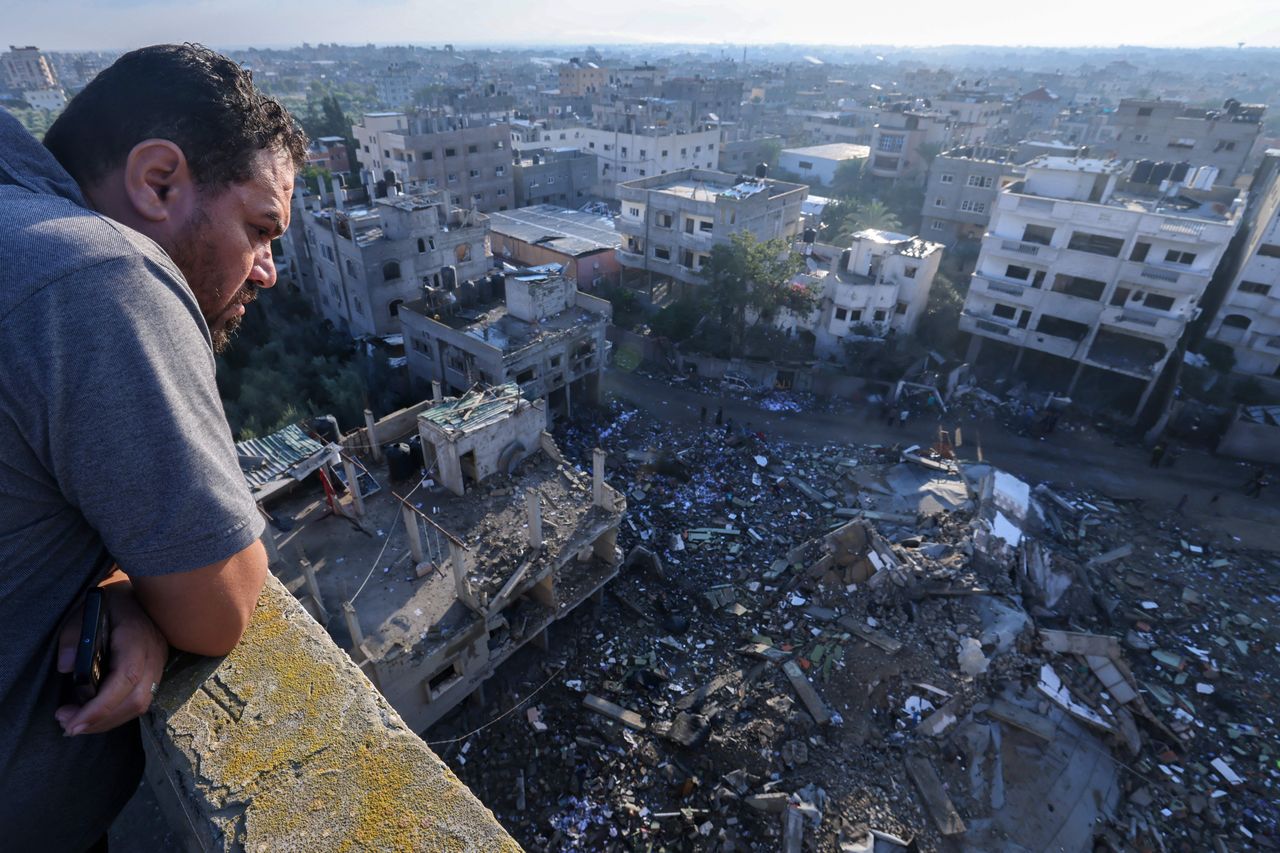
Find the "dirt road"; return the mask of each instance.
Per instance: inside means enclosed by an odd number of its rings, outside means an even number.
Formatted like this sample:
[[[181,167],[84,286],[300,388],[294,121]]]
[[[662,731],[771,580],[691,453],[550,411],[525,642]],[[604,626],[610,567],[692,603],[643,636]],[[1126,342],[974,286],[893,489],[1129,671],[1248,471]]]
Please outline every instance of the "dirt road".
[[[714,397],[661,380],[614,369],[605,372],[603,390],[667,422],[696,426],[703,405],[712,413],[723,404],[725,417],[772,436],[803,444],[846,442],[869,444],[932,444],[939,428],[961,429],[964,444],[957,452],[962,461],[986,461],[1028,480],[1095,489],[1115,498],[1140,498],[1151,513],[1167,515],[1171,524],[1202,529],[1220,547],[1249,547],[1280,553],[1280,507],[1275,486],[1259,500],[1246,497],[1242,491],[1251,469],[1248,465],[1200,451],[1186,450],[1173,467],[1151,468],[1146,448],[1117,446],[1112,438],[1092,430],[1058,431],[1045,441],[1018,436],[997,422],[967,419],[956,422],[918,417],[903,427],[885,425],[873,407],[857,407],[852,414],[831,414],[819,412],[777,413],[762,410],[754,399],[739,397]],[[1188,496],[1181,515],[1174,510],[1184,495]]]

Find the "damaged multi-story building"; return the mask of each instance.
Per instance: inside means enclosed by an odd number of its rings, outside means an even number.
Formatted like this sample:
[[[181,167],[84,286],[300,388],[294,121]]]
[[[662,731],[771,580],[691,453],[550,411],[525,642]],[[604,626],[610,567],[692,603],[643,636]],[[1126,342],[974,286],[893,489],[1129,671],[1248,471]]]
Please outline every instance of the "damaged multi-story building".
[[[392,186],[387,197],[368,203],[351,203],[339,177],[334,179],[331,194],[295,195],[293,217],[296,226],[289,238],[299,285],[311,297],[317,312],[353,338],[400,334],[398,314],[401,306],[420,297],[424,286],[441,287],[488,274],[492,262],[487,251],[488,219],[484,214],[453,206],[447,194],[439,192],[403,195]]]
[[[1224,251],[1238,228],[1244,201],[1235,189],[1222,187],[1195,188],[1200,171],[1186,167],[1155,177],[1150,169],[1112,160],[1042,156],[1026,165],[1026,179],[1013,183],[1000,194],[963,309],[959,327],[972,335],[968,359],[972,363],[982,355],[992,363],[1033,374],[1071,396],[1086,375],[1094,403],[1135,414],[1143,408],[1164,366],[1196,311]]]
[[[1233,269],[1226,296],[1209,329],[1209,338],[1232,349],[1235,371],[1261,379],[1280,379],[1280,149],[1271,149],[1266,152],[1263,164],[1255,175],[1250,192],[1251,208],[1247,215],[1248,235]]]
[[[601,376],[607,353],[606,328],[613,312],[609,301],[579,291],[576,280],[563,274],[563,267],[555,264],[460,282],[454,287],[424,287],[419,297],[400,308],[408,370],[418,388],[431,387],[462,394],[474,386],[494,386],[514,382],[528,399],[546,399],[545,416],[571,416],[575,404],[598,401]]]
[[[616,538],[626,499],[604,481],[605,453],[597,450],[590,475],[565,461],[545,427],[544,403],[524,399],[515,385],[502,385],[435,402],[415,416],[426,475],[417,486],[392,487],[390,470],[375,466],[360,474],[362,498],[341,506],[360,523],[385,535],[369,539],[344,527],[335,534],[324,516],[302,511],[300,522],[281,545],[283,552],[305,554],[299,586],[314,599],[305,603],[334,629],[344,627],[353,658],[413,730],[423,731],[476,692],[503,661],[529,642],[547,648],[547,628],[596,595],[617,574],[621,561]],[[296,508],[292,503],[277,508],[282,514]],[[312,495],[298,499],[314,507]]]

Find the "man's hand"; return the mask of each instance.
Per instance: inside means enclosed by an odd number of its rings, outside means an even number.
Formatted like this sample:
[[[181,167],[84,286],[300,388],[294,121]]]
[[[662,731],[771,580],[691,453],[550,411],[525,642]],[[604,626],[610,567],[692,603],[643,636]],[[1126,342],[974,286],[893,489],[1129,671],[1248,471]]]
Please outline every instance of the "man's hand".
[[[110,628],[110,659],[108,671],[94,699],[82,706],[72,704],[60,707],[54,715],[68,736],[106,732],[144,714],[151,707],[152,685],[160,682],[169,651],[167,640],[137,602],[127,578],[118,570],[102,584]],[[81,628],[81,608],[76,608],[64,624],[60,634],[57,664],[59,672],[69,673],[74,665],[74,656]]]

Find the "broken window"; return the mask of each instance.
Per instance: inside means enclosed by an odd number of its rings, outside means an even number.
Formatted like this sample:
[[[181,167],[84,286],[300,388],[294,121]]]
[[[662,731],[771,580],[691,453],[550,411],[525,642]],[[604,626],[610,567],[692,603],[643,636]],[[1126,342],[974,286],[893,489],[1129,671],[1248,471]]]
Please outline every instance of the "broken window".
[[[1014,306],[997,303],[992,307],[992,316],[1004,319],[1012,319],[1016,316],[1017,310]]]
[[[1232,314],[1225,316],[1222,322],[1223,327],[1247,330],[1251,324],[1251,319],[1243,315],[1237,314]]]
[[[847,319],[848,313],[847,309],[843,308],[837,308],[835,311],[835,319],[839,321],[844,321]]]
[[[1130,256],[1130,261],[1140,262],[1144,262],[1151,247],[1151,243],[1139,241],[1135,243]]]
[[[1117,287],[1110,301],[1110,306],[1123,307],[1129,299],[1130,289],[1126,287]]]
[[[1009,264],[1006,270],[1006,277],[1013,279],[1026,280],[1031,276],[1031,269],[1024,266]]]
[[[515,380],[517,383],[522,385],[531,382],[535,379],[536,375],[535,366],[530,366],[516,375]]]
[[[1146,308],[1161,311],[1168,311],[1175,305],[1175,299],[1169,296],[1153,293],[1149,293],[1145,295],[1143,303]]]
[[[1097,301],[1101,299],[1107,282],[1060,274],[1055,277],[1052,289],[1053,291],[1081,298]]]
[[[1068,245],[1069,249],[1112,257],[1119,257],[1124,243],[1123,239],[1084,232],[1073,232]]]
[[[1022,241],[1046,246],[1050,245],[1052,237],[1054,233],[1054,229],[1050,227],[1032,224],[1025,225]]]
[[[1173,263],[1183,265],[1190,265],[1196,260],[1196,253],[1171,249],[1166,252],[1165,261],[1168,263]]]
[[[1042,333],[1075,341],[1083,340],[1087,336],[1090,326],[1086,324],[1051,315],[1041,315],[1035,331]]]
[[[1240,293],[1245,293],[1261,295],[1268,295],[1271,288],[1270,285],[1257,282],[1247,281],[1241,281],[1238,289]]]
[[[400,278],[400,265],[395,260],[385,262],[382,268],[382,273],[384,277],[384,281],[388,281]]]

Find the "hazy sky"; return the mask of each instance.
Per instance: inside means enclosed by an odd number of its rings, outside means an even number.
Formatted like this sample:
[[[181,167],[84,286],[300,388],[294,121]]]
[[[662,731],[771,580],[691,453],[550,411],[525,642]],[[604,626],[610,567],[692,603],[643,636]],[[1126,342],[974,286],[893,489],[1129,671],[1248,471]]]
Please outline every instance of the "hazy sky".
[[[855,0],[630,0],[621,3],[604,0],[471,0],[462,3],[419,0],[0,0],[4,44],[35,44],[48,50],[129,48],[151,43],[192,40],[220,47],[294,45],[301,42],[465,44],[492,43],[532,45],[637,42],[872,44],[923,45],[969,44],[1061,46],[1135,44],[1155,46],[1280,45],[1280,2],[1273,0],[1089,0],[1030,2],[1026,0],[919,0],[901,3],[868,3]]]

